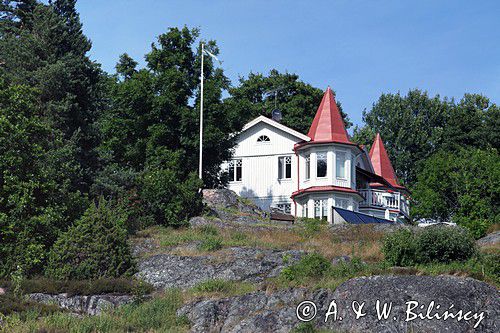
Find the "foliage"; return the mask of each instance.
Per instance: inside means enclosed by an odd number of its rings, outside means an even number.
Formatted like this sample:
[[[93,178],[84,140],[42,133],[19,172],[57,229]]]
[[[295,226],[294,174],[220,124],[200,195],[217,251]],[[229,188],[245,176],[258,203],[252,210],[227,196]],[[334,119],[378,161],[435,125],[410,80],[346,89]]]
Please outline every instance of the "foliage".
[[[8,294],[0,295],[0,317],[10,315],[15,313],[19,318],[25,319],[27,314],[27,313],[35,311],[40,315],[47,315],[61,310],[57,306],[53,305],[48,305],[42,304],[32,301],[27,300],[14,294]],[[0,331],[2,331],[2,327],[0,327]]]
[[[323,276],[332,266],[330,262],[325,258],[321,255],[317,253],[312,253],[303,257],[300,261],[293,265],[287,267],[282,270],[281,276],[288,280],[299,280],[305,278],[314,277],[318,278]]]
[[[282,113],[283,118],[281,123],[302,133],[307,133],[314,117],[323,95],[323,90],[314,87],[306,83],[302,82],[297,74],[281,73],[274,69],[266,76],[259,73],[250,73],[247,78],[241,77],[238,86],[229,89],[230,97],[224,101],[226,107],[234,110],[238,110],[241,117],[239,126],[243,126],[247,122],[260,115],[271,117],[271,113],[273,109],[278,108]],[[347,128],[352,125],[346,113],[342,111],[341,104],[337,101],[340,110]],[[277,90],[277,95],[271,92]]]
[[[63,234],[58,239],[49,253],[49,259],[46,274],[51,277],[59,279],[89,279],[107,277],[116,277],[133,273],[134,265],[127,240],[127,232],[125,228],[126,217],[121,211],[117,211],[102,198],[97,206],[94,202],[81,218]]]
[[[15,85],[8,86],[0,78],[0,175],[0,258],[0,276],[6,276],[20,266],[26,275],[41,271],[46,259],[46,253],[57,237],[60,230],[65,230],[71,222],[79,216],[86,206],[86,199],[73,187],[72,176],[81,172],[74,160],[74,150],[65,143],[60,132],[51,129],[49,125],[41,119],[42,112],[37,101],[37,92],[31,88]]]
[[[416,180],[418,171],[425,169],[421,163],[441,149],[453,151],[461,147],[474,147],[478,148],[499,147],[498,123],[500,109],[485,97],[477,94],[466,94],[458,103],[438,95],[431,97],[425,92],[415,89],[408,92],[406,96],[402,96],[399,92],[395,94],[382,94],[371,110],[363,112],[363,119],[365,126],[354,130],[354,141],[370,147],[376,132],[380,133],[397,175],[403,183],[413,185]]]
[[[298,222],[304,225],[305,232],[306,236],[309,236],[314,234],[320,231],[321,230],[321,226],[327,225],[328,224],[326,220],[311,218],[301,218]]]
[[[78,295],[94,295],[110,293],[130,294],[143,295],[151,293],[154,290],[152,286],[142,281],[124,278],[103,278],[92,280],[56,280],[43,277],[37,277],[39,278],[25,279],[20,282],[20,288],[22,294],[39,293],[58,294],[65,293],[69,296]],[[7,288],[9,290],[14,287],[14,281],[4,281],[0,280],[0,285]]]
[[[0,74],[9,85],[26,85],[38,90],[37,103],[44,112],[38,116],[49,124],[50,129],[62,133],[63,144],[72,149],[75,155],[72,161],[77,164],[81,172],[71,174],[72,185],[75,189],[85,192],[90,185],[93,172],[97,167],[97,161],[93,152],[97,139],[94,130],[94,122],[98,108],[103,104],[102,75],[98,65],[92,62],[87,55],[91,47],[91,41],[83,34],[75,0],[53,0],[47,4],[40,1],[30,0],[28,1],[7,1],[0,9],[0,14],[3,18],[0,27],[0,58],[2,62]]]
[[[123,332],[187,332],[189,325],[186,317],[177,317],[176,312],[183,304],[183,297],[180,291],[176,290],[167,290],[164,294],[142,303],[134,303],[125,305],[113,311],[109,311],[97,316],[85,316],[81,318],[69,313],[59,312],[48,315],[40,318],[41,311],[34,311],[30,317],[25,321],[17,315],[6,317],[4,323],[4,327],[8,332],[17,333],[29,331],[44,332],[42,331],[57,332],[72,332],[77,333],[100,332],[104,333]]]
[[[424,163],[413,192],[414,206],[412,212],[415,217],[428,217],[445,221],[449,219],[470,230],[476,238],[483,236],[491,224],[500,223],[499,203],[500,199],[500,159],[497,150],[462,149],[454,153],[448,152],[440,152],[434,155]]]
[[[383,251],[386,259],[391,265],[405,266],[409,266],[417,264],[436,263],[448,263],[454,261],[464,261],[470,258],[476,253],[476,249],[474,240],[466,230],[458,228],[446,227],[433,227],[431,226],[418,231],[413,231],[404,229],[396,231],[388,235],[384,241]]]
[[[197,249],[200,251],[216,251],[222,248],[223,246],[222,238],[218,237],[209,236],[204,239],[198,244]]]
[[[198,284],[193,288],[197,291],[202,292],[224,292],[228,290],[230,286],[228,282],[227,281],[214,279],[215,280],[209,280]]]

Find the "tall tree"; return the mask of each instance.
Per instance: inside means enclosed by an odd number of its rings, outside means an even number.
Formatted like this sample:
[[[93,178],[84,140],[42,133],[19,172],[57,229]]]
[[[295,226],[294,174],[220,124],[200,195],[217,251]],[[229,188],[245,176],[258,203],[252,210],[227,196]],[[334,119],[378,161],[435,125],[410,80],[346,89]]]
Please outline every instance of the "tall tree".
[[[99,148],[100,155],[106,166],[100,173],[94,188],[95,193],[109,196],[130,197],[130,193],[137,193],[143,205],[160,223],[175,224],[196,213],[201,206],[197,192],[201,185],[197,180],[199,141],[199,112],[200,42],[198,29],[179,28],[173,28],[159,36],[151,51],[146,56],[146,68],[137,69],[137,63],[127,55],[122,55],[117,66],[117,75],[110,80],[111,107],[98,119],[102,142]],[[232,134],[238,129],[239,116],[233,109],[223,107],[222,93],[230,86],[221,68],[215,67],[210,57],[206,57],[204,65],[205,91],[204,145],[203,178],[206,186],[215,186],[220,182],[219,167],[221,162],[229,158],[233,144]],[[209,40],[204,47],[216,55],[219,51],[215,42]],[[109,174],[114,174],[115,183],[109,181]]]
[[[410,185],[415,181],[419,163],[437,151],[443,141],[443,131],[452,103],[446,99],[442,99],[438,96],[430,98],[427,93],[419,90],[410,90],[406,96],[399,94],[383,94],[373,106],[369,112],[363,111],[363,118],[366,128],[356,128],[353,139],[358,143],[370,146],[373,141],[372,135],[378,132],[381,134],[399,179]]]
[[[27,273],[40,273],[46,259],[46,254],[61,230],[65,230],[85,209],[86,202],[79,192],[74,191],[70,180],[72,175],[81,171],[75,162],[74,149],[64,141],[60,132],[51,128],[41,117],[43,111],[39,105],[36,90],[25,86],[8,86],[0,79],[0,232],[0,276],[5,276],[19,265]]]
[[[311,124],[322,97],[324,91],[301,81],[298,75],[287,73],[279,73],[276,69],[272,69],[267,77],[262,74],[250,73],[247,78],[241,77],[238,86],[234,87],[229,90],[230,96],[225,102],[226,106],[240,111],[242,124],[260,115],[264,115],[270,117],[273,109],[277,108],[282,111],[283,118],[282,123],[302,133],[307,133]],[[347,129],[352,125],[347,115],[342,110],[340,102],[336,101],[343,117]]]
[[[96,161],[93,151],[96,144],[96,138],[93,126],[95,117],[101,98],[101,73],[99,67],[88,58],[87,54],[91,47],[90,41],[84,36],[74,0],[63,0],[51,1],[47,4],[32,0],[5,1],[1,11],[2,21],[0,25],[0,58],[3,63],[0,67],[0,72],[8,84],[25,84],[37,89],[40,93],[37,97],[43,108],[43,117],[49,121],[51,127],[62,132],[65,140],[76,140],[78,151],[77,159],[84,171],[75,181],[76,186],[85,191],[91,182],[92,172],[96,167]]]

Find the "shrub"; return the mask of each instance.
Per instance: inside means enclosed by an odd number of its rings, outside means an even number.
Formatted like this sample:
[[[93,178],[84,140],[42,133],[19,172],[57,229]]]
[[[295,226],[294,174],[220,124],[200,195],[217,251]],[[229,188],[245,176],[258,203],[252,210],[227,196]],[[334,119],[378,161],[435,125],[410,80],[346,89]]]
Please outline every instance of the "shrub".
[[[306,235],[312,235],[320,231],[322,225],[326,225],[327,221],[319,219],[309,218],[301,218],[299,222],[303,224],[304,226],[305,231]]]
[[[403,266],[409,266],[415,264],[415,253],[416,249],[415,236],[413,232],[409,230],[405,229],[401,229],[387,235],[385,239],[384,239],[382,251],[384,254],[386,260],[390,263],[394,265]]]
[[[126,215],[118,210],[114,210],[105,200],[101,199],[98,205],[92,204],[82,217],[64,233],[57,240],[49,254],[48,266],[46,270],[47,276],[58,279],[92,279],[104,277],[116,277],[133,273],[134,265],[127,240],[127,231],[125,227]]]
[[[295,264],[285,268],[282,270],[281,275],[286,279],[291,281],[295,280],[299,280],[303,278],[308,278],[312,277],[315,278],[322,277],[332,266],[330,262],[325,258],[321,255],[317,253],[312,253],[303,257],[300,261]]]
[[[218,237],[207,237],[206,239],[202,240],[200,244],[197,246],[198,250],[203,251],[216,251],[222,248],[222,241],[223,240]]]
[[[475,241],[468,231],[460,228],[440,227],[428,227],[420,231],[399,230],[387,236],[384,241],[383,252],[387,261],[393,265],[406,266],[429,263],[448,263],[452,261],[464,261],[471,258],[476,252]]]
[[[204,225],[199,228],[199,229],[203,234],[213,236],[217,236],[219,233],[217,228],[211,225]]]

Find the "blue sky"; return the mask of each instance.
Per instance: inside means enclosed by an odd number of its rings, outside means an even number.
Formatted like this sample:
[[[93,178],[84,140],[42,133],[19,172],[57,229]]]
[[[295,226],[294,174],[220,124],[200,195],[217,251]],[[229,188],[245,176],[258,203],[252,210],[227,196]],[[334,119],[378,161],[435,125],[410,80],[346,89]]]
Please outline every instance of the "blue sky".
[[[86,35],[94,42],[91,57],[102,65],[106,71],[113,72],[119,54],[126,52],[141,63],[155,38],[169,27],[186,25],[201,28],[202,39],[217,39],[225,73],[235,84],[239,76],[246,75],[251,71],[266,73],[273,68],[298,74],[302,80],[323,89],[330,85],[335,91],[345,110],[356,124],[361,124],[362,110],[370,107],[383,92],[404,93],[413,88],[427,90],[430,94],[460,98],[466,92],[481,93],[500,104],[500,1],[271,1],[205,1],[115,0],[111,1],[93,0],[79,0],[78,6]]]

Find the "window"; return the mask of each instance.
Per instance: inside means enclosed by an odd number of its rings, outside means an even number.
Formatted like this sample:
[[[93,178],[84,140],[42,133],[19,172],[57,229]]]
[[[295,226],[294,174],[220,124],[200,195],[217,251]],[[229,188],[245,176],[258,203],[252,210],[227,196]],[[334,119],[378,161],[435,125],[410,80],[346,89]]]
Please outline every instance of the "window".
[[[308,215],[308,205],[307,201],[304,205],[303,203],[303,217],[306,217],[307,219]]]
[[[317,153],[317,168],[316,177],[326,177],[327,173],[327,153],[325,152],[321,152]]]
[[[281,179],[291,179],[291,156],[283,156],[278,158],[278,178]]]
[[[346,178],[346,171],[345,167],[346,161],[346,154],[343,152],[336,152],[336,177],[339,178]]]
[[[266,135],[262,135],[258,137],[257,142],[260,143],[268,143],[270,142],[270,138]]]
[[[339,208],[348,209],[349,201],[348,199],[344,198],[335,198],[335,206]]]
[[[230,160],[228,169],[229,175],[229,180],[232,181],[241,181],[242,179],[242,160],[240,159]]]
[[[305,180],[309,180],[310,178],[310,155],[307,155],[305,161]]]
[[[314,217],[318,219],[321,219],[326,220],[328,215],[328,206],[326,198],[321,200],[315,200],[314,203]]]
[[[279,203],[281,204],[277,204],[277,206],[283,213],[287,214],[291,214],[291,204],[289,203]]]

